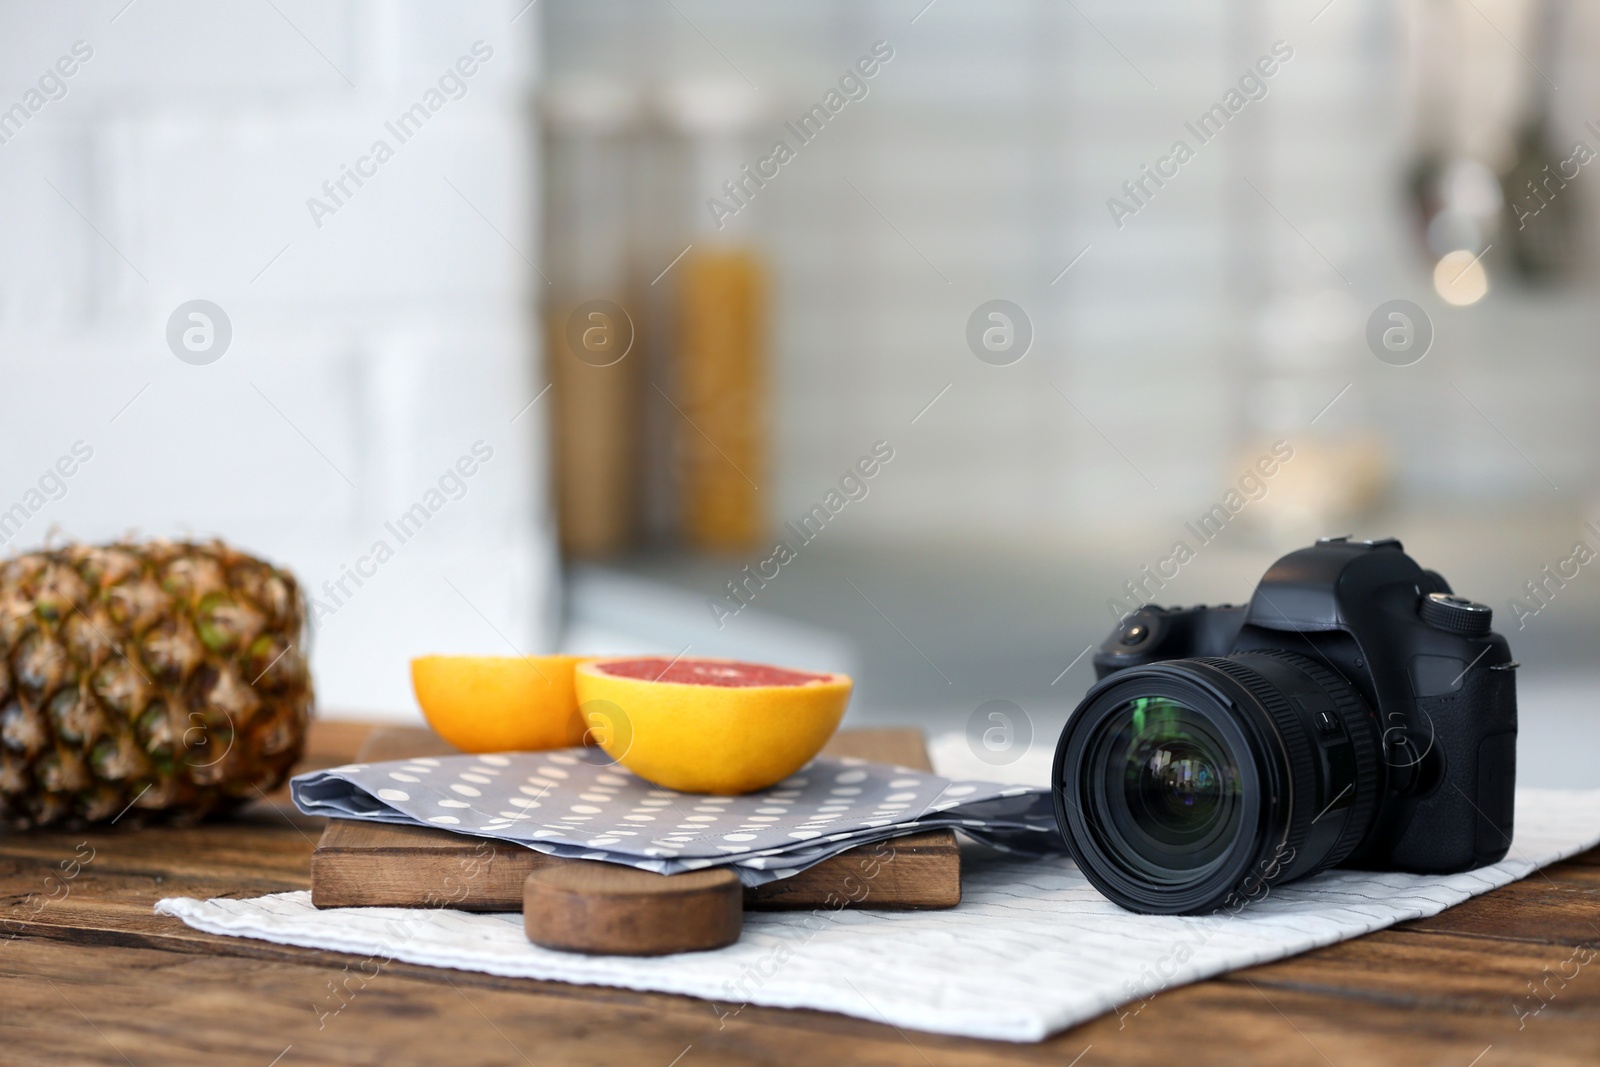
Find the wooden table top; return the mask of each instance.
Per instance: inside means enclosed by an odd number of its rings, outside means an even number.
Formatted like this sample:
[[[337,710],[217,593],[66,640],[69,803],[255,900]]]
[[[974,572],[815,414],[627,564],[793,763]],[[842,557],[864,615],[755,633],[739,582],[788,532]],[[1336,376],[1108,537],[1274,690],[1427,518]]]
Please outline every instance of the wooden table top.
[[[309,888],[308,860],[322,821],[299,816],[281,791],[231,820],[196,827],[39,833],[0,836],[0,1063],[241,1064],[262,1067],[314,1064],[639,1064],[648,1067],[705,1067],[712,1064],[865,1064],[916,1067],[1014,1062],[1048,1064],[1444,1064],[1456,1067],[1600,1063],[1600,849],[1435,916],[1279,962],[1163,993],[1138,1009],[1092,1021],[1034,1046],[942,1037],[822,1012],[749,1008],[724,1019],[725,1007],[687,997],[514,979],[395,963],[381,967],[353,956],[208,935],[151,912],[163,896],[242,897]],[[325,721],[316,725],[303,770],[348,762],[369,727]]]

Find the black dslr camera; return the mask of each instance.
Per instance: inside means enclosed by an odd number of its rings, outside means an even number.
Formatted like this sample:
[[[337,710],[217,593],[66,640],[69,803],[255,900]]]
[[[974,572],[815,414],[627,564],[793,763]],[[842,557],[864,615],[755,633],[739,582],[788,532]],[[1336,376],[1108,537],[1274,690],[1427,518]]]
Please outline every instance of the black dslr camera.
[[[1135,912],[1195,914],[1242,904],[1270,886],[1335,866],[1423,873],[1463,871],[1502,860],[1512,835],[1516,732],[1515,667],[1505,639],[1491,630],[1491,609],[1456,595],[1438,573],[1420,568],[1394,539],[1359,542],[1333,537],[1279,559],[1265,574],[1246,607],[1142,608],[1127,616],[1094,656],[1097,680],[1070,718],[1057,745],[1052,781],[1057,821],[1085,877],[1111,900]]]

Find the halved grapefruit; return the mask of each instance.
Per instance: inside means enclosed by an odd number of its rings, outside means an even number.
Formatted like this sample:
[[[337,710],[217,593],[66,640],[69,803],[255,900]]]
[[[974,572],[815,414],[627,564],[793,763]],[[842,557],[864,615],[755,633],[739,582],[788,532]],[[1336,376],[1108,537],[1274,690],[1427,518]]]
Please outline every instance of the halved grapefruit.
[[[582,662],[575,670],[576,693],[592,739],[631,771],[658,785],[683,792],[734,795],[764,788],[788,777],[814,757],[838,727],[853,688],[847,675],[811,672],[712,658],[627,657]]]
[[[517,657],[432,655],[411,660],[413,688],[428,724],[444,739],[466,753],[562,748],[584,743],[585,724],[578,714],[574,687],[574,666],[581,661],[578,657],[559,655]]]

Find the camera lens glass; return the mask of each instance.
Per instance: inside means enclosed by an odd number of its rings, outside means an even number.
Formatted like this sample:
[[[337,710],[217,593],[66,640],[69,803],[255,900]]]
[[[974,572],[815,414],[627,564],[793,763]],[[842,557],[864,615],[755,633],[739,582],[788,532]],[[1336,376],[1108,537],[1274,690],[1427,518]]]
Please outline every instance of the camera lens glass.
[[[1206,912],[1255,898],[1267,885],[1339,863],[1356,847],[1372,821],[1378,777],[1375,722],[1349,681],[1305,656],[1262,650],[1220,658],[1178,660],[1118,670],[1090,690],[1063,730],[1053,774],[1057,821],[1083,874],[1112,900],[1135,911],[1174,914]],[[1320,727],[1319,715],[1339,726],[1332,733]]]
[[[1241,830],[1243,815],[1240,775],[1235,754],[1204,715],[1177,699],[1152,696],[1128,700],[1101,724],[1090,761],[1091,773],[1099,784],[1090,790],[1139,868],[1152,877],[1189,876],[1215,862]]]

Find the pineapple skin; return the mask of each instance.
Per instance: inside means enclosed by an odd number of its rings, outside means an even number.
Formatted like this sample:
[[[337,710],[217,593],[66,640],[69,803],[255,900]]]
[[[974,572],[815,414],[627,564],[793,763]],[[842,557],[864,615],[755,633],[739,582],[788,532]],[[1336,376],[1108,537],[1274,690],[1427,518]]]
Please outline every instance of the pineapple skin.
[[[306,608],[300,586],[289,572],[223,544],[155,540],[94,546],[78,544],[24,555],[0,563],[0,819],[17,829],[65,824],[168,822],[190,823],[249,801],[281,785],[301,755],[314,698],[305,656]]]

